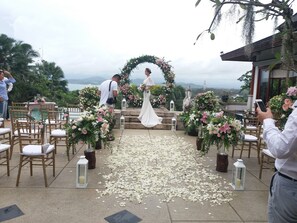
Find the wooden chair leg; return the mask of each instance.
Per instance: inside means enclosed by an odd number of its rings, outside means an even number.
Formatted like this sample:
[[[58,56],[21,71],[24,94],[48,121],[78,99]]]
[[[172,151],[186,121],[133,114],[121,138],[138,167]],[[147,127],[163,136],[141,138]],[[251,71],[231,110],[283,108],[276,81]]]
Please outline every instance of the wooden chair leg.
[[[33,176],[33,162],[31,157],[30,160],[30,176]]]
[[[24,156],[20,155],[20,160],[18,172],[16,186],[17,188],[19,186],[19,182],[21,173],[21,169],[23,165],[23,157]]]
[[[46,173],[46,169],[44,156],[42,156],[42,164],[44,177],[45,185],[45,187],[48,187],[47,177]]]
[[[261,156],[260,169],[259,175],[259,179],[261,179],[262,175],[263,165],[264,159],[264,155],[262,152]]]
[[[7,169],[7,176],[10,176],[9,161],[10,159],[9,153],[9,149],[7,150],[6,151],[6,155]]]
[[[52,156],[53,162],[53,175],[55,178],[55,155],[54,151]]]
[[[54,143],[55,149],[54,150],[56,155],[57,151],[57,138],[54,138]]]
[[[250,158],[251,150],[252,143],[250,141],[249,143],[249,147],[248,154],[248,158]]]
[[[12,136],[10,140],[10,146],[11,144],[10,151],[10,160],[12,157],[14,146],[14,144],[15,136]]]

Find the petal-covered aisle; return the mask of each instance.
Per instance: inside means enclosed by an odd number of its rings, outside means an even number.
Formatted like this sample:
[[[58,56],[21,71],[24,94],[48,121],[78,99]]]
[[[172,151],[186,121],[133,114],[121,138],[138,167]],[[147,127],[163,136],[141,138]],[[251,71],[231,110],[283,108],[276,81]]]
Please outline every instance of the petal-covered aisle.
[[[178,137],[172,132],[171,134],[155,136],[147,134],[141,134],[134,136],[122,134],[118,145],[113,145],[111,154],[106,159],[105,164],[112,172],[103,176],[105,182],[99,182],[99,184],[105,183],[106,189],[102,190],[97,189],[98,199],[107,195],[114,195],[119,201],[120,206],[125,206],[127,202],[142,203],[143,199],[150,195],[159,195],[161,202],[174,202],[174,198],[181,198],[187,201],[198,202],[202,204],[209,201],[211,205],[219,205],[232,200],[232,194],[228,179],[224,179],[213,170],[204,164],[206,159],[199,156],[193,145],[185,141],[184,137]]]

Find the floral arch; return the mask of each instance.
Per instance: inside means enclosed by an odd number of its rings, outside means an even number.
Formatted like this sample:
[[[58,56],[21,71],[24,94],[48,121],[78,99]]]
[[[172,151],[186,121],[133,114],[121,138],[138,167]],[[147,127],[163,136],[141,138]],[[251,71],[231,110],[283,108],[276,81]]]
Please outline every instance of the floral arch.
[[[172,90],[174,87],[174,81],[175,75],[172,70],[172,66],[169,63],[169,61],[165,62],[164,58],[159,58],[155,56],[148,55],[144,55],[139,57],[130,59],[126,64],[121,71],[121,76],[122,78],[120,84],[120,89],[123,96],[128,102],[131,106],[136,107],[140,107],[142,104],[142,99],[137,92],[137,89],[133,89],[130,84],[130,75],[133,69],[135,69],[139,64],[147,62],[148,63],[152,63],[156,65],[161,69],[164,76],[165,82],[165,86],[163,86],[160,94],[151,101],[153,106],[156,107],[166,103],[171,95]]]

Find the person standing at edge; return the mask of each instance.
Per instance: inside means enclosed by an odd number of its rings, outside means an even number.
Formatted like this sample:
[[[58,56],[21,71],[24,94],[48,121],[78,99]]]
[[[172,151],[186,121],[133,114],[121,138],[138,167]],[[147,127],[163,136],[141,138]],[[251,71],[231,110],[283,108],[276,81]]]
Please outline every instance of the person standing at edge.
[[[269,223],[297,223],[297,109],[292,106],[293,110],[286,123],[283,131],[281,131],[275,126],[275,122],[273,119],[273,115],[269,107],[266,112],[262,112],[259,107],[257,110],[259,121],[263,121],[263,127],[264,131],[263,136],[269,150],[276,158],[275,165],[276,171],[271,180],[268,205],[268,217]]]
[[[106,101],[110,98],[116,98],[118,95],[118,83],[120,82],[121,78],[122,77],[118,74],[115,74],[112,78],[111,80],[105,80],[104,83],[103,81],[99,87],[99,91],[100,99],[99,106],[104,105],[104,104],[110,107],[113,107],[114,103],[110,104]]]
[[[8,97],[7,84],[13,83],[17,82],[16,81],[13,77],[8,71],[0,69],[0,114],[2,118],[6,118],[7,114],[7,109]],[[7,79],[5,79],[5,76],[7,76]]]

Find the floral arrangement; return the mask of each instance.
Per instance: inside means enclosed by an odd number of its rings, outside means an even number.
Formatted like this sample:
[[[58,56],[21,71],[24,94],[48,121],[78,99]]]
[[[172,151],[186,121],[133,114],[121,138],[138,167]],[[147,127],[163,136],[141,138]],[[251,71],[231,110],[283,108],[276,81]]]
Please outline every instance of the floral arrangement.
[[[218,111],[219,107],[219,102],[213,91],[206,91],[208,92],[198,93],[194,99],[194,108],[201,111]]]
[[[180,119],[183,121],[185,128],[186,133],[197,136],[198,132],[197,131],[201,126],[205,126],[208,122],[208,118],[211,112],[218,111],[219,109],[219,103],[213,91],[208,91],[206,92],[197,94],[194,99],[194,104],[190,109],[183,112],[179,115]]]
[[[141,84],[138,88],[139,91],[144,92],[146,88],[146,85],[145,84]]]
[[[143,84],[138,87],[134,84],[125,84],[121,86],[120,87],[120,92],[127,102],[130,107],[141,107],[143,102],[143,98],[142,94],[145,88],[145,85]],[[155,85],[151,88],[151,92],[153,96],[150,100],[151,103],[153,107],[157,108],[161,106],[166,104],[167,98],[171,94],[168,94],[168,90],[165,86]]]
[[[295,86],[291,87],[289,87],[286,94],[287,94],[288,97],[292,97],[291,98],[293,101],[295,99],[296,101],[297,93],[297,87]]]
[[[45,97],[44,97],[39,94],[37,94],[34,98],[34,103],[45,103],[46,101]]]
[[[210,112],[208,111],[200,111],[196,109],[192,109],[191,111],[187,112],[182,112],[179,116],[182,121],[183,121],[186,127],[193,126],[189,128],[186,128],[186,132],[187,131],[192,128],[196,128],[196,129],[200,126],[204,126],[208,124],[208,118],[210,114]]]
[[[79,91],[79,100],[80,106],[81,106],[83,110],[87,110],[99,104],[100,98],[98,94],[98,87],[90,85],[84,88]]]
[[[269,101],[269,106],[274,116],[274,118],[278,120],[279,122],[279,126],[282,130],[290,114],[292,113],[293,109],[292,110],[293,101],[296,100],[297,94],[297,87],[289,87],[286,94],[285,93],[272,97]]]
[[[204,145],[202,152],[203,154],[207,153],[211,145],[215,145],[219,148],[221,147],[225,149],[229,149],[230,146],[236,146],[243,134],[243,128],[240,121],[236,119],[226,116],[222,110],[221,112],[217,113],[213,113],[208,116],[208,121],[205,122],[209,123],[203,128],[204,132]]]
[[[172,88],[175,86],[174,81],[175,75],[172,70],[171,71],[172,67],[168,62],[166,62],[164,58],[159,58],[154,56],[148,55],[144,55],[139,57],[130,59],[121,71],[121,76],[122,78],[120,82],[119,86],[121,93],[123,96],[131,106],[138,105],[135,107],[139,107],[140,103],[139,104],[140,101],[137,96],[137,92],[136,92],[131,89],[129,76],[133,69],[135,69],[139,64],[147,62],[152,63],[158,66],[162,71],[163,72],[166,83],[165,82],[166,93],[162,94],[166,97],[166,99],[168,102],[171,95]],[[142,92],[144,90],[138,89]],[[164,101],[163,99],[162,102]]]
[[[152,107],[157,108],[161,106],[161,105],[165,105],[166,103],[166,98],[165,96],[161,94],[161,95],[154,97],[150,100]]]
[[[94,147],[96,142],[100,139],[107,140],[108,135],[111,130],[111,125],[114,125],[114,116],[112,112],[108,107],[103,105],[102,107],[97,106],[89,110],[84,112],[79,119],[72,121],[66,125],[66,130],[69,136],[69,140],[70,144],[76,144],[81,141],[90,145]]]

